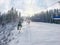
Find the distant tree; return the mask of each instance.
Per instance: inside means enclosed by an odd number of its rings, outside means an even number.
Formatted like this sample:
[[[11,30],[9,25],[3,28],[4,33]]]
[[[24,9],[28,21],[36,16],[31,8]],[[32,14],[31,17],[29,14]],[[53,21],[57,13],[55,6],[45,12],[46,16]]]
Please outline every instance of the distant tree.
[[[31,17],[31,20],[34,21],[44,22],[53,23],[59,22],[60,24],[60,21],[53,20],[54,17],[57,16],[55,17],[60,16],[60,9],[53,9],[55,10],[51,10],[44,12],[44,11],[38,14],[33,14],[35,15]]]

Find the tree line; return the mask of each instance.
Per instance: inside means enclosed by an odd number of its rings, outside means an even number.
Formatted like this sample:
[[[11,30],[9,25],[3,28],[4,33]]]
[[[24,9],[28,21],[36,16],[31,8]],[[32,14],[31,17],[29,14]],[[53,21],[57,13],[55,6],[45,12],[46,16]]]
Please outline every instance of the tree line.
[[[5,23],[6,24],[12,22],[16,22],[18,18],[19,19],[21,17],[17,16],[21,14],[19,13],[18,15],[18,11],[16,9],[12,8],[9,10],[7,11],[9,12],[1,14],[1,11],[0,14],[0,24]]]
[[[60,13],[60,9],[56,9],[52,10],[47,10],[46,12],[42,11],[41,13],[33,14],[35,15],[31,17],[31,19],[32,21],[41,22],[54,23],[60,23],[60,19],[59,20],[53,19],[56,18],[60,18]]]

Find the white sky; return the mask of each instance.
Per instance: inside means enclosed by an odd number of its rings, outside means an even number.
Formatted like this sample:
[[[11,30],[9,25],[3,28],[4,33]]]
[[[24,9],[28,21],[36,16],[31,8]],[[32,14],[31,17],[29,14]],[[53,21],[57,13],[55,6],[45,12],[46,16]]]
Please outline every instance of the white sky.
[[[12,6],[20,11],[21,11],[23,16],[30,16],[34,14],[35,13],[40,12],[55,2],[59,0],[0,0],[0,11],[4,12],[5,11],[11,8]]]

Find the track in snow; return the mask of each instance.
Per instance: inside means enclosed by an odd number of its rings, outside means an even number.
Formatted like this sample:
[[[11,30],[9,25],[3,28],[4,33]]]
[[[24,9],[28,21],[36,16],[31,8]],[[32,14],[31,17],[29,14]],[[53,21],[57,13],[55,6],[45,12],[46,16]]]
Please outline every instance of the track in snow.
[[[39,22],[32,22],[30,23],[32,24],[28,25],[24,23],[22,29],[20,33],[18,32],[20,31],[16,29],[16,26],[15,29],[12,31],[13,35],[12,37],[14,37],[14,41],[13,39],[9,44],[10,45],[60,45],[60,25],[56,24],[43,23]]]

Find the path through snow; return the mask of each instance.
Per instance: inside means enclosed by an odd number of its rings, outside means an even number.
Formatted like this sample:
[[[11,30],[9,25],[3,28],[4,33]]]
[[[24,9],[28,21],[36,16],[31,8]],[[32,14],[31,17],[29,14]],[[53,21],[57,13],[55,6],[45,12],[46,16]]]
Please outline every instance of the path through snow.
[[[56,24],[43,23],[39,22],[32,22],[30,23],[32,24],[28,25],[24,23],[22,29],[20,33],[19,34],[19,30],[16,29],[16,26],[15,29],[12,31],[13,35],[14,36],[10,36],[14,38],[9,44],[10,45],[60,45],[60,25]]]

